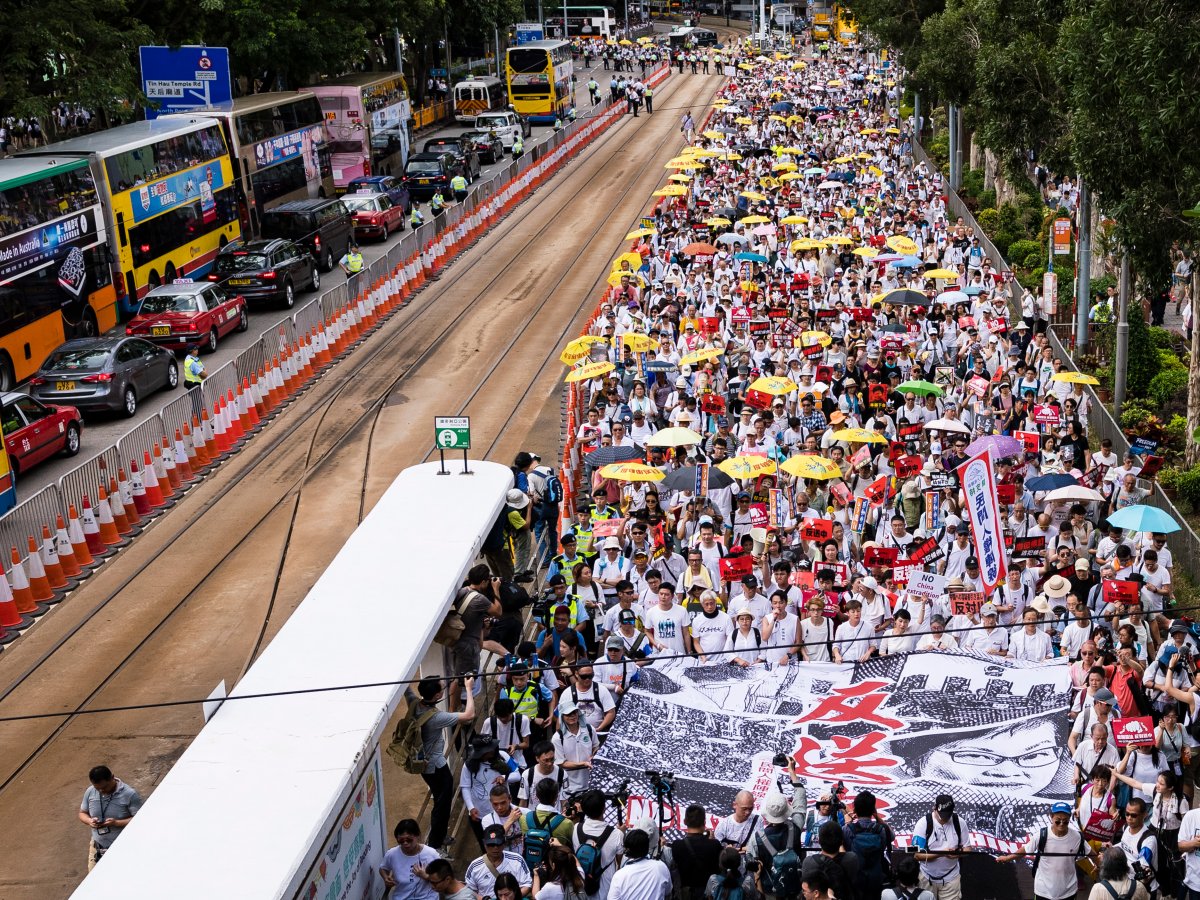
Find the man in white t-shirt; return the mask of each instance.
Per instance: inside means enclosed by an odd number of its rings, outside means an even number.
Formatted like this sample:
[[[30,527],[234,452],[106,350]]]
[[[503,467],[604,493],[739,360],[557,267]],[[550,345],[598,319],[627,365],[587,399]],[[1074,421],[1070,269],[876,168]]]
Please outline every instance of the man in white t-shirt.
[[[719,655],[734,627],[729,615],[718,607],[718,596],[715,591],[707,590],[700,595],[701,610],[693,614],[689,628],[693,647],[702,664],[714,664],[728,661],[723,656]]]
[[[596,680],[594,665],[588,661],[578,665],[575,670],[576,683],[563,692],[562,699],[570,698],[578,708],[584,722],[598,732],[606,732],[615,717],[615,700],[607,687]]]
[[[1034,877],[1034,894],[1044,900],[1069,900],[1077,894],[1076,859],[1085,856],[1096,862],[1095,854],[1079,832],[1071,823],[1073,812],[1071,804],[1059,801],[1051,806],[1049,827],[1045,826],[1031,834],[1026,845],[1016,853],[996,857],[997,862],[1004,863],[1028,856],[1039,856],[1037,872]]]
[[[587,842],[599,848],[601,870],[599,888],[596,893],[587,895],[590,900],[607,900],[614,874],[618,870],[623,852],[623,833],[619,828],[608,825],[604,818],[607,800],[604,794],[598,791],[589,791],[582,796],[581,803],[584,821],[574,826],[572,836],[573,849],[577,852]]]
[[[799,621],[796,615],[788,611],[786,597],[779,592],[772,595],[770,602],[771,613],[763,618],[760,628],[763,644],[766,651],[766,661],[771,665],[786,665],[799,656],[797,644],[797,636]]]
[[[847,621],[838,626],[835,635],[833,650],[834,662],[841,663],[855,662],[866,659],[875,652],[873,627],[862,619],[862,606],[860,601],[851,599],[846,604]]]
[[[916,858],[920,865],[920,886],[933,893],[936,900],[962,900],[961,874],[959,860],[962,853],[969,848],[971,842],[969,829],[956,813],[954,799],[948,794],[940,794],[936,799],[932,811],[915,823],[913,830],[913,845],[916,849]]]
[[[1153,872],[1157,872],[1159,848],[1157,834],[1149,827],[1147,804],[1145,800],[1135,795],[1127,803],[1125,813],[1126,827],[1117,845],[1123,850],[1136,878],[1145,884],[1152,897],[1157,890],[1158,884]]]
[[[719,821],[714,833],[715,839],[726,846],[731,846],[740,851],[746,847],[761,821],[761,817],[753,812],[755,799],[751,792],[743,790],[738,792],[733,801],[732,813]]]
[[[819,595],[807,601],[807,616],[800,621],[801,657],[805,662],[832,662],[832,646],[835,633],[835,628],[832,620],[824,615],[824,604]]]
[[[669,655],[681,655],[691,652],[691,637],[688,630],[689,618],[685,609],[674,603],[675,585],[663,581],[658,590],[658,604],[647,609],[642,617],[648,641],[657,653]]]
[[[1052,641],[1049,634],[1038,627],[1039,617],[1037,610],[1031,608],[1024,611],[1022,628],[1014,633],[1010,640],[1008,658],[1040,662],[1051,659],[1053,655]]]
[[[1194,809],[1184,815],[1178,835],[1178,849],[1182,853],[1185,865],[1185,870],[1183,882],[1188,891],[1186,896],[1187,900],[1200,900],[1200,809]]]
[[[414,819],[401,819],[393,832],[398,845],[387,851],[379,871],[384,883],[393,890],[391,896],[409,900],[435,900],[436,893],[429,883],[413,872],[414,867],[423,867],[439,857],[439,851],[420,843],[421,828]]]

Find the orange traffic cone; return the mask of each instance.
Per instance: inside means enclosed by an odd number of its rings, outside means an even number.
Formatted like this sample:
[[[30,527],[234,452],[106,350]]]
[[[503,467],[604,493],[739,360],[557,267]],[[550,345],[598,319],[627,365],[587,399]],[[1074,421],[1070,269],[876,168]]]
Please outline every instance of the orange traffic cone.
[[[172,493],[177,493],[181,489],[182,480],[176,467],[174,446],[168,437],[164,436],[161,445],[162,464]]]
[[[30,620],[22,615],[17,608],[12,591],[7,578],[0,568],[0,643],[7,643],[16,638],[19,633],[14,629],[19,629],[28,625]]]
[[[160,446],[157,442],[152,445],[153,451],[153,458],[152,463],[154,476],[163,499],[163,506],[170,505],[174,492],[169,479]]]
[[[95,561],[92,555],[84,533],[79,515],[73,503],[69,505],[67,534],[77,563],[82,567],[90,567],[94,565]]]
[[[152,508],[143,477],[136,460],[130,459],[130,479],[131,491],[134,507],[140,518],[151,515]]]
[[[201,430],[199,433],[203,439],[205,451],[205,455],[209,464],[215,463],[219,458],[221,454],[216,442],[215,435],[215,431],[207,409],[202,409],[201,414]]]
[[[16,547],[11,547],[11,566],[10,570],[12,576],[11,587],[17,611],[24,615],[36,615],[39,611],[34,599],[30,584]]]
[[[227,418],[227,426],[233,444],[243,441],[245,437],[245,430],[242,424],[242,416],[241,403],[231,387],[227,393],[225,400],[225,406]]]
[[[55,545],[57,557],[65,576],[69,578],[80,577],[84,574],[74,552],[63,516],[58,514],[56,524],[57,530],[55,538]]]
[[[148,449],[144,454],[142,469],[144,473],[144,487],[147,501],[152,509],[159,509],[166,505],[166,501],[161,489],[158,475]]]
[[[255,415],[260,423],[267,416],[267,411],[264,400],[263,379],[263,371],[261,369],[250,376],[250,385],[251,395],[254,407]]]
[[[114,476],[109,478],[108,501],[116,529],[119,535],[124,536],[131,535],[133,530],[125,511],[118,482]]]
[[[214,405],[214,411],[212,419],[212,425],[215,445],[220,456],[226,455],[230,449],[230,445],[224,422],[224,416],[221,411],[220,402]]]
[[[190,483],[196,479],[191,466],[191,462],[181,429],[176,429],[173,451],[176,471],[181,484]],[[187,429],[186,422],[183,426],[183,430]],[[194,448],[191,449],[194,455]]]
[[[260,424],[260,418],[257,405],[255,401],[255,394],[249,377],[243,378],[243,392],[245,400],[246,410],[246,420],[249,424],[249,430],[257,428]]]
[[[198,418],[194,415],[190,428],[185,422],[184,429],[185,438],[189,441],[188,451],[193,473],[199,477],[201,471],[209,465],[203,437],[203,430]]]
[[[36,539],[30,534],[27,544],[30,588],[35,602],[53,602],[56,598],[54,593],[50,586],[49,579],[42,562],[38,545]]]
[[[42,524],[42,538],[40,554],[42,564],[51,588],[55,590],[66,590],[73,586],[67,580],[64,569],[59,558],[55,540],[48,525]]]
[[[141,518],[134,502],[133,487],[123,467],[119,467],[117,477],[118,491],[126,518],[131,528],[138,528]]]
[[[114,546],[124,543],[117,530],[108,500],[106,488],[99,484],[96,512],[100,538],[105,546]]]
[[[88,548],[94,556],[106,555],[108,551],[104,542],[88,495],[84,494],[82,498],[82,509],[80,517],[84,537]]]

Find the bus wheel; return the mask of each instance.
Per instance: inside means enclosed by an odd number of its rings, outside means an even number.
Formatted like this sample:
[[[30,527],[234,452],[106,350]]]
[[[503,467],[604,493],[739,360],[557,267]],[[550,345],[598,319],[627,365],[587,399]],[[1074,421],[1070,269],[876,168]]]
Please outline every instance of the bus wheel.
[[[79,337],[94,337],[98,335],[98,324],[93,310],[88,308],[83,314],[76,330]]]
[[[164,272],[164,283],[171,284],[179,276],[173,263],[168,263]]]
[[[0,392],[5,392],[13,390],[16,384],[12,363],[7,354],[0,354]]]
[[[152,289],[162,285],[162,280],[156,270],[151,270],[147,280],[148,287]]]

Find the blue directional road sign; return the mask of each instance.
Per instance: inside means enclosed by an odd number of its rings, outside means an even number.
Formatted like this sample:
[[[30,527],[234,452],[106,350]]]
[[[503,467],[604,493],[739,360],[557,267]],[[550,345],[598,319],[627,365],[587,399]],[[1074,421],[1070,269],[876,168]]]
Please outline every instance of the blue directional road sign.
[[[537,23],[518,23],[515,27],[516,44],[522,44],[545,39],[545,33],[541,24]]]
[[[140,46],[140,55],[143,91],[149,100],[158,105],[156,109],[146,108],[146,118],[152,119],[164,113],[179,112],[231,101],[232,91],[228,49],[223,47],[184,46],[175,49],[163,46]]]

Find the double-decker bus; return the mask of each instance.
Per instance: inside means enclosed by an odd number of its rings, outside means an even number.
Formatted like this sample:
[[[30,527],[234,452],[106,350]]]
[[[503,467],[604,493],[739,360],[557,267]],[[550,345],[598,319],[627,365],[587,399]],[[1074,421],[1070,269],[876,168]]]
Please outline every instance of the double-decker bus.
[[[566,120],[568,111],[573,105],[573,65],[570,43],[560,40],[541,40],[508,48],[506,60],[506,76],[510,101],[518,114],[527,116],[532,123],[552,124],[556,118]]]
[[[410,149],[414,124],[408,88],[402,73],[363,73],[335,78],[301,89],[315,95],[324,114],[330,146],[334,184],[338,192],[344,192],[349,182],[358,177],[370,175],[403,175]]]
[[[232,165],[221,125],[207,117],[171,116],[125,125],[22,153],[20,158],[49,158],[64,163],[83,159],[90,167],[110,235],[118,308],[123,317],[133,315],[142,296],[152,288],[180,277],[195,277],[208,273],[220,248],[242,237]]]
[[[208,117],[221,121],[230,150],[243,232],[251,236],[260,233],[260,216],[275,206],[289,201],[332,196],[335,192],[331,155],[327,140],[322,109],[316,97],[309,92],[279,92],[245,96],[226,103],[194,110],[174,116]]]
[[[603,6],[578,6],[568,5],[565,9],[567,20],[567,31],[565,39],[584,38],[608,40],[612,37],[615,27],[615,16],[612,8]],[[546,17],[545,26],[548,32],[563,38],[562,24],[563,20],[561,15],[557,17]]]
[[[8,390],[32,374],[53,349],[70,337],[93,336],[117,324],[116,295],[110,262],[109,234],[92,170],[86,159],[69,158],[64,160],[28,157],[0,160],[0,390]]]

